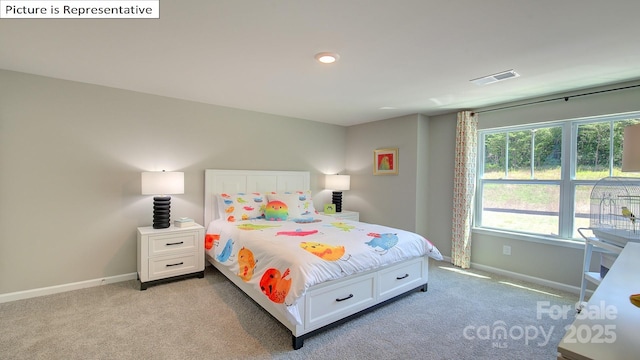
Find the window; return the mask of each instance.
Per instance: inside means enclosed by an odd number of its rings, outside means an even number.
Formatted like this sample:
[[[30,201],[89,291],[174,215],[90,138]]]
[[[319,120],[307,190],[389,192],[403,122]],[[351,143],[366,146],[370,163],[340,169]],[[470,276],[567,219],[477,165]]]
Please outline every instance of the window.
[[[590,196],[594,184],[600,179],[607,176],[640,177],[640,173],[625,173],[621,171],[624,126],[640,123],[640,113],[624,115],[575,120],[479,131],[477,186],[475,227],[495,229],[567,239],[580,239],[577,228],[589,226]]]

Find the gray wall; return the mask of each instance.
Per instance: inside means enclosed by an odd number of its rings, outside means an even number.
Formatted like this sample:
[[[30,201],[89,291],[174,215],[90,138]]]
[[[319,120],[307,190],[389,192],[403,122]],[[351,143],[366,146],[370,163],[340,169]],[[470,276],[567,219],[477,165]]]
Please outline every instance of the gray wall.
[[[152,198],[140,195],[140,171],[165,170],[185,171],[185,194],[172,197],[173,216],[189,216],[202,223],[203,175],[205,168],[309,170],[316,208],[330,201],[330,193],[323,189],[323,174],[346,173],[352,176],[352,189],[344,193],[343,208],[360,211],[362,220],[415,231],[426,236],[448,257],[451,252],[452,188],[456,113],[429,117],[414,115],[347,127],[343,127],[197,103],[127,91],[0,70],[0,294],[136,272],[136,227],[151,223]],[[537,243],[475,232],[473,236],[472,263],[478,264],[579,287],[582,249]],[[479,114],[480,128],[486,128],[640,110],[640,90],[634,89]],[[399,176],[374,176],[372,168],[374,148],[399,147]],[[502,256],[502,245],[512,245],[512,256]]]
[[[418,114],[352,126],[347,128],[347,148],[346,163],[347,171],[351,176],[351,190],[343,193],[343,209],[360,211],[360,220],[366,222],[377,223],[408,230],[416,231],[416,210],[418,200],[416,196],[418,169],[418,128],[420,121],[423,117]],[[373,150],[381,148],[398,148],[398,175],[373,175]]]
[[[203,221],[204,168],[306,170],[311,172],[311,184],[317,208],[330,200],[330,193],[323,189],[323,174],[341,172],[345,167],[346,127],[233,109],[56,79],[0,70],[0,294],[132,273],[136,271],[136,227],[151,225],[153,197],[140,195],[140,171],[171,170],[185,172],[185,194],[172,196],[172,215],[193,217],[198,223]]]
[[[580,286],[583,257],[584,252],[583,247],[568,247],[518,240],[505,236],[496,236],[485,233],[473,233],[472,262],[573,286]],[[571,98],[567,101],[553,101],[501,110],[482,112],[489,109],[479,109],[479,129],[485,129],[505,126],[557,120],[582,118],[599,115],[622,113],[640,110],[640,88],[607,92]],[[637,84],[637,82],[611,86],[565,94],[562,96],[600,91]],[[502,245],[511,245],[511,256],[502,255]],[[596,268],[599,257],[593,256],[592,269]],[[538,101],[554,98],[548,97],[533,100]]]
[[[482,232],[473,232],[472,263],[483,265],[559,283],[579,287],[580,283],[584,250],[583,246],[564,246],[520,240],[508,235],[500,236]],[[481,112],[489,109],[479,109],[479,128],[484,129],[557,120],[572,119],[636,111],[640,111],[640,88],[607,92],[571,98],[567,101],[561,100],[517,107],[496,111]],[[638,84],[636,83],[621,84],[576,92],[562,95],[582,94]],[[502,255],[503,244],[511,246],[511,256]],[[591,269],[598,269],[599,257],[594,255]],[[445,166],[452,163],[452,157],[437,165],[432,166]],[[431,129],[438,134],[438,139],[444,132],[444,128]],[[546,97],[527,101],[537,101],[550,99],[555,97]],[[455,124],[455,115],[450,115],[451,119]],[[446,129],[454,136],[449,125]],[[513,103],[504,106],[519,104]]]
[[[344,208],[360,211],[361,221],[383,224],[403,229],[414,231],[427,237],[444,253],[450,252],[451,242],[451,227],[442,224],[451,224],[452,189],[447,188],[450,184],[447,175],[453,176],[453,155],[448,163],[449,154],[443,154],[441,149],[453,144],[449,134],[449,117],[444,117],[444,121],[437,121],[440,117],[430,118],[423,115],[412,115],[373,122],[349,127],[347,131],[347,169],[352,177],[352,190],[345,192]],[[373,151],[378,148],[397,147],[399,151],[399,175],[373,176]],[[455,113],[452,132],[455,137]]]
[[[640,86],[616,91],[606,91],[614,89],[640,85],[640,81],[631,82],[567,93],[559,96],[552,96],[511,103],[493,107],[498,108],[524,104],[539,101],[545,101],[560,97],[591,93],[596,94],[569,98],[568,101],[561,100],[544,102],[536,104],[515,107],[502,110],[490,111],[492,108],[476,109],[480,111],[478,128],[483,129],[514,125],[526,124],[559,120],[584,118],[596,116],[631,112],[640,110]]]
[[[360,210],[362,221],[377,222],[413,230],[425,236],[434,243],[445,256],[451,256],[453,173],[456,120],[456,112],[430,117],[415,115],[349,127],[347,133],[347,168],[353,177],[352,189],[345,198],[346,208]],[[487,267],[570,286],[580,287],[583,247],[579,245],[568,246],[542,242],[525,241],[509,235],[499,235],[486,232],[474,231],[472,238],[472,266]],[[640,88],[575,97],[567,101],[558,101],[480,113],[479,118],[479,128],[483,129],[514,125],[636,111],[640,110]],[[373,148],[400,146],[400,176],[373,176],[371,166]],[[563,96],[604,90],[636,84],[634,82],[564,94]],[[503,244],[511,246],[512,256],[502,255]],[[411,155],[409,165],[407,161],[407,153],[415,149],[416,153]],[[598,260],[595,256],[592,268],[596,269]],[[526,102],[544,100],[554,97],[527,100]],[[504,106],[516,105],[524,102],[515,102]],[[415,209],[415,214],[409,213]]]
[[[428,125],[428,156],[429,170],[427,178],[427,215],[426,219],[427,225],[426,237],[437,246],[444,256],[451,257],[452,220],[454,160],[455,152],[456,114],[449,114],[430,117]]]

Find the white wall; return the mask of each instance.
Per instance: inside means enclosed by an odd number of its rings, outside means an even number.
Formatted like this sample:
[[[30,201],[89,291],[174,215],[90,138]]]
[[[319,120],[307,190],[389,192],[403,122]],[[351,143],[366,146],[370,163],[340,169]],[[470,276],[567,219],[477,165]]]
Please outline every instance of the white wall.
[[[323,189],[323,173],[334,173],[345,169],[345,127],[221,107],[98,86],[0,70],[0,294],[131,273],[136,271],[136,227],[151,225],[152,197],[140,195],[140,171],[165,170],[185,171],[185,194],[172,196],[172,216],[189,216],[202,223],[203,215],[204,168],[306,170],[311,172],[311,184],[317,208],[330,200],[330,194]]]

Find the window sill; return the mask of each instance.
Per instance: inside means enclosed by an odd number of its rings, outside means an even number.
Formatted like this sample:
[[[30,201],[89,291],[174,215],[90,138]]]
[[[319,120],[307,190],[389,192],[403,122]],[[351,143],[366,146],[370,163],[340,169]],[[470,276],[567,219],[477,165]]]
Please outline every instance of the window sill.
[[[583,250],[585,245],[584,241],[569,239],[565,239],[545,236],[512,232],[495,229],[481,228],[473,227],[472,233],[487,235],[506,238],[523,241],[534,242],[543,244]]]

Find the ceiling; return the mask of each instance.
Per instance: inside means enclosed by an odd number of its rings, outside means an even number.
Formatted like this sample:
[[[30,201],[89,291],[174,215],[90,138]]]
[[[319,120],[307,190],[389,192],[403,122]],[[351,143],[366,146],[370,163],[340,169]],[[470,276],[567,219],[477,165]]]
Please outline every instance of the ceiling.
[[[0,68],[188,100],[334,124],[351,125],[416,113],[434,115],[490,106],[512,101],[640,79],[640,27],[638,23],[640,1],[634,0],[334,0],[160,0],[160,19],[128,20],[0,19]],[[519,73],[520,77],[484,86],[475,85],[469,80],[511,69]],[[324,51],[338,52],[341,60],[331,65],[317,63],[313,55]]]

